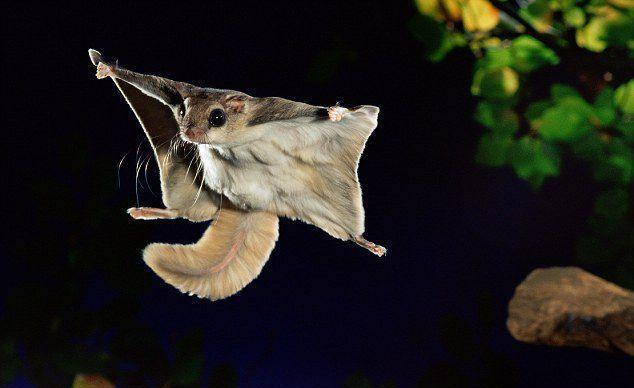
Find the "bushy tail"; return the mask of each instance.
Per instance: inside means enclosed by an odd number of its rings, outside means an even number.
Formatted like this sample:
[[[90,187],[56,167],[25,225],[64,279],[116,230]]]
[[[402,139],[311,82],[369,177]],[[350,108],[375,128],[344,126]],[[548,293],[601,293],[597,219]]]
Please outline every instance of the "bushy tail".
[[[263,212],[246,212],[231,208],[221,209],[214,221],[197,243],[188,245],[155,243],[147,246],[143,254],[144,262],[163,280],[184,292],[213,300],[223,299],[236,293],[258,276],[268,259],[278,237],[278,217],[272,214]]]

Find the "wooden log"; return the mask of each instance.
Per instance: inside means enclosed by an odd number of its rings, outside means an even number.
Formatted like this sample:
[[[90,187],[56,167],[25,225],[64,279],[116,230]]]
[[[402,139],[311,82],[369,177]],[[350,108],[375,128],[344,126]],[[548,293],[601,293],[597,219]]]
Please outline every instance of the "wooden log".
[[[552,267],[535,270],[517,287],[508,307],[509,312],[507,327],[514,338],[524,342],[554,346],[583,346],[599,350],[634,355],[634,293],[576,267]]]

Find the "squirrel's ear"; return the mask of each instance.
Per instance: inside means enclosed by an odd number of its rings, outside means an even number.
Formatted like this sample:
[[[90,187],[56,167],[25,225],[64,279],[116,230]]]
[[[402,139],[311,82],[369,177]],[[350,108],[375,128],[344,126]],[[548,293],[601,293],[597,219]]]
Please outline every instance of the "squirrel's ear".
[[[245,95],[231,95],[226,97],[225,104],[227,110],[233,113],[241,113],[246,111],[246,104],[249,97]]]

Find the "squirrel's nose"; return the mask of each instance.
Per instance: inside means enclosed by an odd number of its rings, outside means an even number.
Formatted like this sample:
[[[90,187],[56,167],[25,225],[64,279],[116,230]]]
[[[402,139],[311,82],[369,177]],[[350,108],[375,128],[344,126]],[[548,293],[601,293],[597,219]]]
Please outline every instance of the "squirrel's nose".
[[[184,131],[185,135],[191,137],[201,136],[204,135],[204,131],[199,128],[197,128],[193,125],[187,125]]]

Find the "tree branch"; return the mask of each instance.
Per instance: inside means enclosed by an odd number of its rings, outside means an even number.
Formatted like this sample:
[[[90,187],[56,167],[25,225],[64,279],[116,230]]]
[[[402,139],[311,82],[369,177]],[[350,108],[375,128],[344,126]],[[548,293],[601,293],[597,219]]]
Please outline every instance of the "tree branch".
[[[562,47],[555,42],[547,36],[541,33],[537,30],[517,12],[517,10],[507,4],[502,2],[498,0],[489,0],[496,8],[502,11],[512,18],[518,23],[524,27],[526,33],[538,40],[551,49],[560,55]]]

